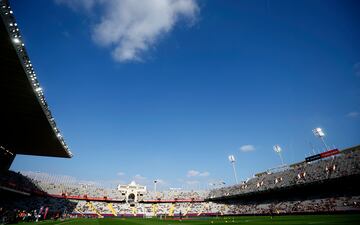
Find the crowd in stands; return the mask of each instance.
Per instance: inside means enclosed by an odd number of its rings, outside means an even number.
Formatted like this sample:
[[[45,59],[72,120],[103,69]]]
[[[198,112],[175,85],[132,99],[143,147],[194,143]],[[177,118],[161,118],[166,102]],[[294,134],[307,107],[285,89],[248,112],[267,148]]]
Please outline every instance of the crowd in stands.
[[[42,214],[38,214],[36,210],[32,211],[18,210],[17,209],[13,210],[9,210],[1,207],[0,210],[0,224],[14,223],[23,222],[39,221],[40,218],[40,221],[43,215]]]
[[[182,203],[137,203],[133,206],[127,203],[115,203],[92,201],[90,202],[82,200],[70,200],[66,202],[64,199],[55,203],[51,199],[44,200],[44,197],[17,201],[16,208],[8,207],[15,210],[0,214],[0,219],[23,221],[37,220],[35,209],[39,210],[40,205],[51,207],[50,215],[46,218],[55,218],[67,213],[82,217],[87,216],[115,216],[119,217],[126,216],[150,217],[159,216],[177,216],[181,214],[183,216],[228,215],[245,215],[272,214],[307,213],[313,213],[360,210],[360,196],[353,196],[351,197],[342,197],[318,199],[314,199],[291,201],[260,203],[254,202],[252,203],[242,204],[235,202],[225,204],[210,202]],[[43,220],[44,214],[43,212],[39,218]]]
[[[36,180],[37,185],[40,187],[48,193],[54,195],[60,195],[64,194],[67,196],[88,196],[100,198],[105,197],[118,200],[125,200],[125,196],[124,196],[114,188],[114,189],[107,188],[97,187],[94,185],[74,183],[67,184],[65,183],[57,183],[44,181]]]
[[[226,196],[238,195],[280,188],[294,186],[307,183],[320,182],[325,180],[347,176],[351,175],[360,174],[360,148],[358,148],[343,152],[338,155],[324,159],[308,163],[306,162],[300,163],[283,171],[272,173],[263,173],[237,185],[211,190],[208,197],[209,199],[216,198],[220,198]]]
[[[259,191],[278,189],[284,187],[295,186],[360,174],[360,148],[356,147],[348,151],[343,151],[338,155],[309,163],[303,162],[277,172],[259,174],[253,178],[241,184],[212,190],[208,192],[204,191],[194,191],[174,190],[145,193],[138,202],[126,203],[123,195],[118,190],[98,187],[91,185],[56,182],[49,180],[41,180],[10,171],[3,172],[0,177],[0,194],[4,195],[0,199],[0,221],[28,221],[44,218],[44,210],[39,210],[47,208],[49,218],[56,218],[65,214],[80,216],[175,216],[180,214],[184,216],[216,215],[267,214],[310,213],[345,211],[360,211],[360,194],[337,195],[325,197],[319,195],[308,197],[298,197],[279,200],[270,199],[266,200],[252,199],[245,201],[238,201],[230,196],[240,196],[247,193],[260,193]],[[81,198],[69,199],[64,196],[87,196],[97,198],[102,198],[101,201]],[[189,201],[167,201],[163,202],[157,200],[182,200],[186,199]],[[12,194],[7,197],[3,194],[9,190]],[[226,197],[227,201],[215,201]],[[109,201],[104,201],[104,197],[108,197]]]
[[[164,200],[173,199],[189,199],[202,200],[208,195],[208,191],[204,190],[195,191],[175,190],[166,190],[168,191],[155,192],[147,192],[144,196],[144,200],[149,200],[160,199]]]
[[[279,172],[267,172],[261,173],[254,177],[237,185],[230,186],[211,190],[210,192],[206,191],[195,191],[173,190],[154,192],[148,191],[142,196],[138,198],[138,201],[160,200],[181,199],[187,199],[202,200],[206,198],[210,199],[219,198],[226,196],[238,195],[255,192],[293,186],[326,180],[356,174],[360,174],[360,147],[349,151],[344,151],[338,155],[324,159],[308,163],[304,162],[297,164]],[[25,179],[21,174],[9,171],[9,175],[0,177],[0,183],[5,183],[8,187],[19,188],[15,185],[22,184],[19,186],[28,190],[42,191],[54,195],[79,196],[85,196],[99,198],[107,198],[112,200],[125,201],[125,195],[121,193],[115,188],[111,189],[88,184],[60,182],[55,182],[51,180],[43,180],[32,178]]]
[[[74,208],[76,203],[70,203],[64,199],[63,200],[44,197],[23,197],[16,200],[9,201],[5,200],[0,200],[0,224],[24,222],[38,221],[46,219],[57,219],[66,214],[68,212],[65,210],[70,210]]]
[[[236,203],[224,205],[227,209],[223,213],[230,214],[267,214],[271,213],[278,214],[306,213],[315,213],[328,212],[360,210],[359,199],[360,201],[360,196],[353,196],[351,197],[344,197],[328,198],[312,199],[304,200],[271,202],[259,204],[255,202],[254,203],[242,204]]]
[[[2,208],[2,212],[0,215],[0,220],[15,221],[30,221],[42,219],[47,218],[59,218],[59,215],[72,212],[75,207],[77,203],[69,201],[66,199],[55,198],[43,196],[25,196],[21,194],[12,193],[8,193],[7,196],[3,196],[3,193],[1,193],[2,197],[0,199],[0,208]]]
[[[33,192],[40,194],[45,192],[38,186],[34,180],[26,176],[23,176],[20,172],[6,171],[0,171],[0,187],[14,189],[12,190],[17,190],[19,191],[28,193]]]
[[[122,201],[126,197],[115,188],[110,188],[98,187],[93,184],[89,184],[73,182],[65,182],[60,179],[39,179],[35,173],[31,174],[23,174],[19,172],[5,171],[0,173],[0,186],[6,187],[17,190],[30,193],[34,192],[53,195],[80,196],[86,196],[98,198],[106,197],[110,199]],[[153,192],[147,192],[138,200],[153,200],[176,199],[204,199],[208,193],[207,191],[197,191],[175,190],[167,190],[169,191]]]
[[[125,201],[125,196],[116,189],[114,187],[113,189],[101,187],[97,187],[94,185],[74,183],[61,183],[50,182],[46,180],[39,180],[31,179],[41,190],[45,190],[49,194],[56,195],[77,196],[86,196],[90,197],[101,198],[105,197],[109,199],[121,201]],[[168,190],[164,191],[155,192],[147,191],[143,196],[139,196],[139,201],[163,200],[178,199],[189,199],[202,200],[208,195],[208,191],[202,190],[198,191],[176,190]]]

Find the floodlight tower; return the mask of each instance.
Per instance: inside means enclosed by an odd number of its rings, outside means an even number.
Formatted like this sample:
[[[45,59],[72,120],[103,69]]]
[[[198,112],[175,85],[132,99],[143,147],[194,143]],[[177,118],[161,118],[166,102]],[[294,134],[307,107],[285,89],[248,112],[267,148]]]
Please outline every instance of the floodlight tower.
[[[281,154],[282,150],[280,146],[278,145],[274,145],[273,148],[274,151],[279,155],[282,165],[284,165],[284,162]]]
[[[236,184],[238,184],[238,180],[236,171],[235,164],[236,161],[234,155],[229,155],[228,158],[230,162],[232,165],[234,173],[234,177],[235,177]]]
[[[157,182],[159,181],[155,180],[153,181],[154,183],[154,190],[156,196],[157,194]]]
[[[318,128],[320,127],[316,128],[312,130],[314,135],[317,137],[319,137],[323,143],[326,149],[326,150],[330,150],[330,149],[326,143],[324,139],[325,135],[325,134],[322,129],[323,128]]]

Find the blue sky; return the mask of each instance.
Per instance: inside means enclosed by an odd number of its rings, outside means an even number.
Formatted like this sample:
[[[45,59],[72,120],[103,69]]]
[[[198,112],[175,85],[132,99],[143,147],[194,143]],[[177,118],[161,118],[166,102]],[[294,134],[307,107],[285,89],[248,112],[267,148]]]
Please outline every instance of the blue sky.
[[[222,1],[191,0],[157,1],[112,1],[84,0],[28,1],[10,1],[31,60],[37,73],[54,116],[74,155],[72,159],[49,158],[17,155],[12,170],[33,171],[74,176],[80,180],[90,180],[109,186],[134,180],[149,185],[153,179],[162,179],[161,187],[205,188],[209,182],[223,180],[228,184],[235,183],[227,155],[234,154],[237,160],[236,166],[240,181],[256,173],[280,164],[279,158],[271,149],[276,143],[282,147],[284,160],[288,164],[302,160],[312,151],[310,145],[314,145],[317,152],[322,149],[321,143],[312,134],[311,129],[320,126],[326,131],[328,144],[341,148],[360,144],[360,21],[358,1],[311,0],[301,1],[246,0]]]

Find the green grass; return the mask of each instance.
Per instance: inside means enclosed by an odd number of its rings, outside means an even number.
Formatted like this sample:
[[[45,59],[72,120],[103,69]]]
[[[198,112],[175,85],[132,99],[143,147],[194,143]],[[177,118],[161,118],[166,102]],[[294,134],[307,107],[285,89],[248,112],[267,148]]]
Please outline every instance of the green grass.
[[[269,224],[273,225],[277,224],[284,225],[294,225],[313,224],[336,225],[360,224],[360,214],[355,215],[317,215],[295,216],[276,216],[272,219],[268,216],[243,216],[239,217],[209,218],[197,218],[184,220],[180,221],[176,220],[144,219],[136,218],[114,218],[92,219],[71,219],[63,221],[44,221],[36,223],[26,223],[26,225],[64,225],[236,225],[265,225]]]

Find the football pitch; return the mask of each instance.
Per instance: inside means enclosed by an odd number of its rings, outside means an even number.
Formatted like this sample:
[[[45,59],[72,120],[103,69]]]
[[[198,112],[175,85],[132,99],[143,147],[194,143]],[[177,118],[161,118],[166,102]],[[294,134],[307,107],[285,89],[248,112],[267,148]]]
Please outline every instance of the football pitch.
[[[34,224],[41,225],[53,225],[57,224],[76,225],[182,225],[180,224],[189,225],[227,225],[238,224],[259,225],[276,224],[291,225],[314,224],[322,224],[326,225],[331,224],[347,225],[354,224],[360,224],[360,214],[353,215],[303,215],[299,216],[295,215],[291,216],[276,216],[272,218],[269,216],[250,216],[228,217],[214,218],[216,217],[206,217],[180,220],[166,219],[157,219],[123,218],[113,218],[91,219],[70,219],[62,221],[44,221],[36,223],[25,223],[30,225]]]

